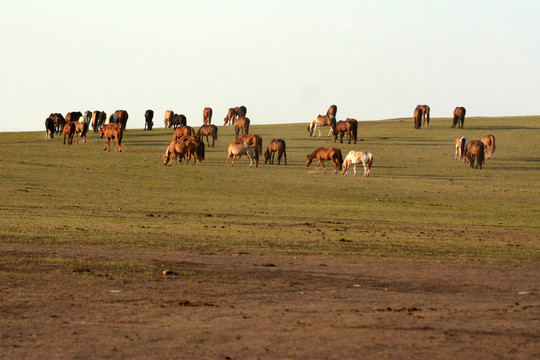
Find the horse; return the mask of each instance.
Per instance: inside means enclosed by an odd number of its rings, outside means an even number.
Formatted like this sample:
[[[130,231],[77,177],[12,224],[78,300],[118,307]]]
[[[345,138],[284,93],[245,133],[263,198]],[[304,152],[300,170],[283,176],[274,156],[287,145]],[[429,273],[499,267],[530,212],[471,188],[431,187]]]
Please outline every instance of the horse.
[[[354,142],[355,145],[357,142],[357,136],[358,122],[356,119],[352,118],[347,118],[345,121],[348,123],[350,123],[352,128],[352,134]],[[349,139],[349,145],[350,143],[350,137]]]
[[[265,157],[265,163],[273,164],[274,162],[275,153],[278,152],[278,165],[279,167],[282,156],[284,156],[285,164],[287,166],[286,146],[286,142],[282,139],[272,139],[264,155]]]
[[[64,124],[65,124],[65,120],[62,114],[58,113],[52,113],[48,116],[53,119],[55,127],[55,131],[57,134],[61,132],[62,132]]]
[[[173,114],[169,121],[169,129],[172,125],[173,129],[175,129],[179,126],[186,126],[187,124],[187,120],[184,114]]]
[[[74,136],[77,143],[79,142],[79,138],[78,134],[81,133],[80,137],[83,138],[83,143],[86,143],[86,139],[88,130],[88,123],[87,123],[83,121],[77,121],[79,122],[74,122],[75,128],[75,132]]]
[[[189,126],[178,126],[174,131],[173,136],[173,140],[177,140],[178,139],[184,135],[195,135],[195,132],[193,128]]]
[[[154,123],[153,122],[153,118],[154,114],[153,110],[149,109],[145,111],[145,123],[144,130],[146,130],[151,131]]]
[[[465,155],[465,153],[467,142],[466,138],[461,136],[456,139],[455,150],[455,159],[462,159]]]
[[[84,120],[89,126],[90,124],[90,122],[92,118],[92,112],[88,110],[83,114],[84,116]]]
[[[203,124],[207,125],[211,125],[211,121],[213,112],[211,108],[209,107],[205,107],[203,110]]]
[[[118,123],[118,121],[115,113],[108,113],[110,114],[106,115],[107,120],[107,124],[114,124]]]
[[[414,111],[413,120],[415,130],[416,129],[420,129],[422,125],[422,121],[423,111],[421,107],[416,107]]]
[[[121,145],[122,138],[123,132],[122,128],[120,124],[105,124],[100,130],[100,138],[106,137],[106,144],[104,150],[110,151],[110,141],[116,139],[117,145],[114,151],[122,152]]]
[[[318,127],[319,131],[319,138],[321,135],[321,129],[319,129],[323,126],[330,126],[330,130],[328,134],[329,137],[332,133],[336,133],[336,119],[328,115],[318,115],[313,119],[311,123],[308,127],[309,136],[315,136],[315,132]]]
[[[373,161],[373,154],[368,152],[356,151],[350,151],[346,157],[343,163],[343,175],[346,176],[349,171],[351,165],[353,165],[353,175],[356,176],[356,165],[362,163],[364,170],[364,177],[368,177],[370,173],[370,169],[372,165]]]
[[[427,105],[417,105],[416,109],[417,108],[419,108],[422,110],[423,126],[429,127],[430,117],[430,107]]]
[[[306,156],[306,167],[308,167],[311,163],[314,158],[318,158],[318,163],[315,171],[316,173],[321,163],[323,167],[323,171],[326,175],[326,169],[323,160],[330,160],[335,163],[335,168],[334,173],[337,173],[337,171],[342,169],[343,158],[340,149],[336,148],[326,148],[321,146],[311,153]]]
[[[94,133],[97,133],[102,127],[105,124],[107,117],[106,113],[102,111],[94,111],[92,115],[92,124]]]
[[[123,131],[124,129],[125,131],[127,123],[129,115],[128,114],[126,110],[118,110],[114,112],[117,119],[118,123],[120,123]]]
[[[242,117],[238,117],[236,121],[235,122],[235,135],[236,139],[239,135],[241,129],[243,134],[248,134],[249,132],[250,119],[244,116]]]
[[[236,113],[235,108],[229,108],[228,112],[225,118],[224,119],[224,126],[229,125],[234,125],[236,118]]]
[[[244,143],[254,146],[256,151],[255,156],[257,160],[257,167],[258,165],[258,161],[262,152],[262,138],[260,135],[254,134],[242,134],[233,141],[237,144]]]
[[[46,138],[54,138],[55,126],[54,120],[50,117],[48,117],[45,121],[46,134]]]
[[[336,131],[333,136],[333,142],[335,143],[337,139],[338,136],[340,136],[340,143],[343,143],[343,136],[346,135],[348,140],[349,145],[354,137],[356,144],[356,135],[355,137],[356,129],[356,124],[348,121],[346,120],[341,120],[337,122],[336,127]]]
[[[494,135],[485,135],[481,140],[484,145],[484,147],[487,157],[487,159],[490,159],[492,154],[495,152],[496,148]]]
[[[83,114],[82,113],[78,111],[73,111],[75,112],[70,112],[66,114],[65,121],[66,123],[72,121],[78,121],[81,116],[83,116]]]
[[[466,149],[466,162],[468,162],[470,168],[474,168],[473,167],[482,169],[482,165],[485,161],[484,160],[484,143],[480,140],[472,140],[467,144]],[[474,165],[476,159],[476,167]]]
[[[459,128],[463,129],[464,122],[465,118],[466,110],[464,107],[456,107],[453,114],[453,119],[452,128],[458,127]]]
[[[63,127],[64,140],[63,144],[66,144],[66,135],[68,138],[68,145],[71,145],[73,142],[73,137],[75,133],[75,124],[72,122],[67,122]]]
[[[240,106],[235,108],[235,111],[237,115],[237,118],[244,117],[246,117],[247,113],[247,108],[244,106]]]
[[[187,166],[193,155],[193,165],[197,162],[201,162],[198,157],[197,150],[198,144],[190,140],[186,141],[179,141],[173,140],[167,149],[163,157],[164,161],[164,165],[167,165],[169,162],[171,154],[172,154],[176,165],[178,158],[180,158],[180,163],[186,154],[188,157],[186,163]]]
[[[335,105],[331,105],[327,111],[327,113],[326,115],[331,117],[335,119],[336,119],[337,110],[337,106]]]
[[[170,121],[172,118],[174,114],[174,111],[170,110],[168,110],[165,112],[164,119],[164,126],[170,128],[171,126]]]
[[[197,133],[197,137],[198,135],[202,141],[202,136],[206,136],[208,147],[210,147],[209,140],[209,136],[211,136],[213,140],[212,145],[213,148],[215,143],[215,140],[219,139],[218,138],[218,127],[215,125],[209,125],[205,124],[200,127]]]
[[[250,160],[250,168],[252,168],[254,158],[256,163],[256,167],[258,167],[258,161],[255,156],[256,149],[253,145],[245,144],[246,143],[236,144],[233,140],[230,144],[228,148],[228,155],[226,161],[225,167],[229,166],[228,165],[228,161],[232,158],[231,167],[234,166],[234,163],[237,156],[239,157],[243,155],[247,155]]]

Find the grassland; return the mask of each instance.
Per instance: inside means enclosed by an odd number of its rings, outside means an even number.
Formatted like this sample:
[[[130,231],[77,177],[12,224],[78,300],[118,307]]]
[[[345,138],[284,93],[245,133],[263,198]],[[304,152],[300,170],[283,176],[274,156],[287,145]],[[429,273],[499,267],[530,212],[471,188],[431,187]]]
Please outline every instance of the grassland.
[[[250,132],[261,134],[264,146],[273,138],[283,138],[287,144],[287,166],[265,165],[250,170],[247,159],[239,160],[234,168],[225,168],[226,149],[233,136],[232,127],[220,127],[216,148],[207,148],[207,158],[202,164],[163,166],[162,155],[172,136],[170,129],[157,128],[150,132],[128,128],[135,126],[131,118],[124,139],[122,153],[103,152],[104,141],[91,133],[86,144],[63,145],[61,138],[45,139],[45,132],[0,133],[0,242],[39,245],[63,245],[131,250],[141,249],[178,250],[203,252],[330,255],[357,255],[362,257],[436,261],[486,261],[537,262],[540,258],[540,116],[528,117],[467,118],[464,130],[450,129],[450,119],[432,119],[432,127],[414,130],[411,119],[360,122],[358,144],[335,144],[327,137],[308,138],[305,124],[258,125],[255,118]],[[315,165],[305,168],[305,156],[317,146],[340,147],[344,155],[352,149],[369,151],[375,154],[371,177],[334,175],[328,163],[328,174],[314,173]],[[496,135],[497,150],[481,171],[469,169],[462,161],[454,160],[455,137],[480,138],[486,134]]]

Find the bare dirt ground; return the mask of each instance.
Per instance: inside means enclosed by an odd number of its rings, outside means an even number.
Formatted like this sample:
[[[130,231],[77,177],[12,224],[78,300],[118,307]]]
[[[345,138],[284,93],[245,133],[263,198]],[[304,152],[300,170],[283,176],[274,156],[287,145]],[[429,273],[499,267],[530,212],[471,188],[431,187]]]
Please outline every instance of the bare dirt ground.
[[[374,261],[358,257],[292,256],[245,254],[158,252],[143,250],[115,250],[94,247],[42,246],[0,243],[0,359],[94,359],[98,358],[161,359],[388,359],[540,359],[540,264],[484,263],[430,263],[387,260]],[[162,270],[171,270],[173,274],[163,275]]]

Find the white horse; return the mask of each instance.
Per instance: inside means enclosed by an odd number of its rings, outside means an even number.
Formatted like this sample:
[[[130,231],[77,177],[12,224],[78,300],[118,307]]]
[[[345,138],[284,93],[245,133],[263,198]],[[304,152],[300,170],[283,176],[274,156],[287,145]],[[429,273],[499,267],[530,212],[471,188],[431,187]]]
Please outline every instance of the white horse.
[[[351,165],[353,165],[354,177],[356,174],[356,165],[362,163],[364,170],[364,175],[365,177],[369,176],[370,171],[373,161],[373,154],[368,152],[356,151],[350,151],[346,157],[343,163],[343,176],[347,175]]]
[[[330,128],[328,135],[329,136],[334,133],[335,128],[336,124],[336,120],[332,116],[326,115],[317,115],[312,121],[309,127],[308,128],[309,136],[315,136],[315,133],[318,128],[319,132],[319,138],[321,135],[321,127],[324,126],[329,126]]]
[[[462,158],[464,155],[467,142],[466,138],[464,137],[459,137],[456,139],[455,150],[455,159]]]
[[[114,112],[107,115],[107,123],[110,124],[116,124],[118,121],[116,116]]]
[[[234,166],[234,162],[237,156],[247,155],[250,160],[250,168],[252,168],[254,158],[258,164],[258,159],[256,159],[256,154],[255,148],[253,145],[249,145],[244,143],[238,144],[231,142],[228,148],[228,155],[225,166],[226,167],[228,166],[228,162],[232,157],[231,167]]]

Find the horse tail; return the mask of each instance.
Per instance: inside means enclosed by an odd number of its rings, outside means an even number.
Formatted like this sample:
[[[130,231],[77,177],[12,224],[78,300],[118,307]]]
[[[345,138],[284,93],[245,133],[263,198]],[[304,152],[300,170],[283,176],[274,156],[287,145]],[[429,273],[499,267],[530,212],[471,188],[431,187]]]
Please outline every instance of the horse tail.
[[[357,122],[353,122],[353,138],[355,145],[357,141],[357,129],[358,125]]]
[[[201,141],[199,146],[198,149],[198,154],[197,154],[200,160],[205,160],[205,145],[203,141]]]
[[[495,141],[495,137],[492,135],[490,135],[490,137],[492,145],[491,154],[495,152],[496,148]]]
[[[216,126],[214,126],[214,136],[215,140],[218,140],[218,127]]]
[[[250,121],[247,117],[246,119],[245,124],[245,133],[248,134],[249,134],[249,131]]]

